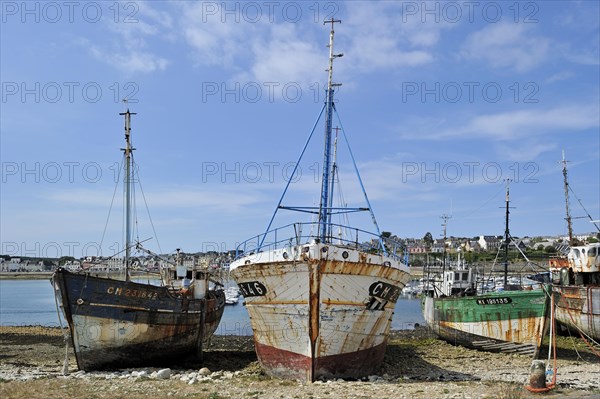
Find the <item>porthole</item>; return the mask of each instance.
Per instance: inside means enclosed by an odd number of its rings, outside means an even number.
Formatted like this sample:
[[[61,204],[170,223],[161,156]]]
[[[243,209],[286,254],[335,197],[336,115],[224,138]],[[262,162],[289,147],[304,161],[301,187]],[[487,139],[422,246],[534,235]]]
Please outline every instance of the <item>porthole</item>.
[[[350,256],[349,255],[347,251],[343,251],[342,253],[342,257],[345,259],[346,259]]]

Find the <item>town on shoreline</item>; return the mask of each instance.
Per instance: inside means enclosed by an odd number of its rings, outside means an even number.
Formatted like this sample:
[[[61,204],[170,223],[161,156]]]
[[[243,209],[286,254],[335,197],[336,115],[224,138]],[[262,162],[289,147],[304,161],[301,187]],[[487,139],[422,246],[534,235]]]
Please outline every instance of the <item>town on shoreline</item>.
[[[502,236],[483,235],[474,237],[450,237],[435,239],[429,231],[423,238],[411,238],[403,239],[388,232],[381,232],[384,242],[388,239],[402,242],[404,246],[397,255],[402,255],[411,269],[412,276],[420,276],[423,272],[423,265],[432,268],[447,266],[451,267],[466,264],[488,268],[493,265],[499,251],[505,243]],[[78,258],[71,256],[52,257],[36,256],[23,256],[19,254],[0,254],[0,279],[32,279],[49,277],[59,266],[71,270],[87,270],[94,272],[110,273],[119,271],[124,260],[120,257],[85,256]],[[542,236],[538,237],[513,237],[509,245],[509,264],[515,265],[533,263],[543,268],[548,264],[548,260],[569,251],[568,237],[560,236]],[[182,262],[186,266],[200,265],[212,269],[228,269],[229,264],[236,256],[235,249],[223,252],[211,251],[184,254]],[[134,257],[131,262],[130,270],[142,272],[157,272],[169,262],[174,262],[174,253],[165,255],[144,255]],[[600,233],[586,233],[574,237],[579,243],[591,243],[600,242]]]

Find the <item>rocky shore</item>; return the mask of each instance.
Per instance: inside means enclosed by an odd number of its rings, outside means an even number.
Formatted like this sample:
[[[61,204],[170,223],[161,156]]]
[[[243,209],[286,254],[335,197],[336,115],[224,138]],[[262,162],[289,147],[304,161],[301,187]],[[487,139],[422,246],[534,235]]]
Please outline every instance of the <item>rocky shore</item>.
[[[600,398],[600,358],[593,354],[581,340],[568,337],[559,337],[557,388],[546,394],[532,394],[523,388],[528,381],[531,360],[528,356],[481,352],[451,345],[436,339],[424,327],[414,330],[393,332],[384,362],[377,374],[369,376],[360,381],[318,381],[312,384],[271,378],[262,372],[254,352],[252,337],[228,336],[215,336],[202,362],[190,357],[159,368],[144,368],[85,373],[77,370],[73,353],[69,347],[68,373],[63,375],[65,348],[63,333],[59,328],[31,327],[0,327],[0,395],[3,399],[16,398],[141,398],[149,397],[184,398],[375,398],[530,398],[542,396],[556,398]]]

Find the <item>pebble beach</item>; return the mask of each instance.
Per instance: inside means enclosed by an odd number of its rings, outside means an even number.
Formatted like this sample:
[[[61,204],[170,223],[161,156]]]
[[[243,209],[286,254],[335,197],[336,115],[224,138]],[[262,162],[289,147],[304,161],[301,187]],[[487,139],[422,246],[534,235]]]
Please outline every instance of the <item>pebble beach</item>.
[[[528,381],[531,358],[525,355],[482,352],[455,346],[435,338],[428,329],[421,327],[414,330],[393,331],[384,361],[378,373],[355,381],[339,380],[317,381],[311,384],[305,382],[276,379],[264,374],[255,355],[252,337],[240,336],[214,336],[202,362],[193,357],[155,368],[144,368],[89,372],[78,371],[72,349],[68,347],[67,374],[63,373],[65,364],[65,344],[63,331],[58,328],[32,326],[28,327],[0,327],[0,395],[3,399],[16,398],[130,398],[154,397],[185,398],[448,398],[533,398],[541,397],[564,398],[600,398],[600,359],[579,339],[559,336],[557,386],[548,393],[534,394],[524,388]]]

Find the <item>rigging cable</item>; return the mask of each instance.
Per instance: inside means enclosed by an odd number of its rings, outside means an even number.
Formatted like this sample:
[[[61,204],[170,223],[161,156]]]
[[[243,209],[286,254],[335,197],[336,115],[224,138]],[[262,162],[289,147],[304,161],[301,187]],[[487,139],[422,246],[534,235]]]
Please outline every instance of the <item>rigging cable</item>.
[[[295,175],[301,160],[315,131],[315,130],[326,107],[326,104],[324,104],[312,128],[311,132],[295,165],[291,175],[280,198],[276,208],[263,235],[258,244],[256,251],[260,250],[262,246],[276,215],[278,210],[280,207],[284,197]]]
[[[593,223],[597,230],[600,232],[600,228],[596,223],[596,222],[591,216],[587,210],[584,206],[582,202],[577,196],[571,186],[572,185],[569,185],[569,189],[574,196],[577,200],[587,215],[591,222],[592,223]]]
[[[121,163],[120,163],[116,180],[115,185],[115,187],[110,205],[107,217],[102,235],[100,245],[100,251],[102,248],[103,242],[106,234],[107,228],[109,222],[112,209],[116,195],[117,189],[119,185],[121,177],[121,176],[120,172],[123,167],[124,155]]]
[[[497,197],[500,192],[504,190],[505,186],[503,184],[499,184],[499,187],[497,191],[479,207],[473,210],[469,213],[463,216],[458,215],[459,220],[460,218],[465,219],[471,216],[485,207],[493,200]]]
[[[380,248],[387,257],[387,250],[384,245],[381,237],[381,233],[378,225],[371,205],[367,194],[360,174],[351,148],[344,128],[339,114],[334,103],[333,105],[333,109],[343,134],[344,140],[347,146],[349,154],[353,164],[357,178],[363,193],[364,199],[368,208],[374,226],[379,240]]]
[[[162,253],[162,251],[158,237],[150,212],[144,192],[140,177],[138,172],[137,177],[139,186],[146,209],[148,216],[154,235],[156,239],[158,248],[159,248],[159,252]]]

